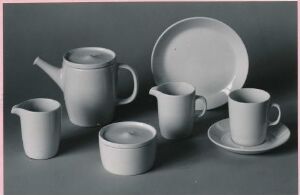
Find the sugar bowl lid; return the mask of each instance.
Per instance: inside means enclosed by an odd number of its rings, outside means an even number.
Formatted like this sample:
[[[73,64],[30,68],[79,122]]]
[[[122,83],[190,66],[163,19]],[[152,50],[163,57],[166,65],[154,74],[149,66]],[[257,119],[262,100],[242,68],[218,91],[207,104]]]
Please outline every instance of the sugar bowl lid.
[[[113,123],[106,126],[101,129],[99,133],[99,139],[103,144],[116,148],[138,148],[146,145],[153,141],[156,137],[157,132],[156,132],[155,128],[147,124],[139,122],[127,121],[128,122],[123,122]]]

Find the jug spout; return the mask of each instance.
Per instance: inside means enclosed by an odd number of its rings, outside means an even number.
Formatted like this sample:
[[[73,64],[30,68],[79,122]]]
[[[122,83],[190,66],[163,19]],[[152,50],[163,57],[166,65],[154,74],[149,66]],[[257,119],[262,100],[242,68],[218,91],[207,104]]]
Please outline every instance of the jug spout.
[[[39,57],[36,57],[36,58],[33,63],[35,65],[39,66],[45,73],[49,75],[51,79],[55,81],[55,83],[59,86],[61,90],[63,90],[62,83],[62,79],[61,68],[58,68],[48,63]]]
[[[20,116],[21,112],[21,111],[24,109],[20,108],[19,104],[14,106],[13,106],[11,110],[11,114],[15,114],[19,116]]]
[[[158,97],[161,92],[159,91],[157,86],[153,87],[152,87],[149,92],[150,95],[154,95],[152,96]]]

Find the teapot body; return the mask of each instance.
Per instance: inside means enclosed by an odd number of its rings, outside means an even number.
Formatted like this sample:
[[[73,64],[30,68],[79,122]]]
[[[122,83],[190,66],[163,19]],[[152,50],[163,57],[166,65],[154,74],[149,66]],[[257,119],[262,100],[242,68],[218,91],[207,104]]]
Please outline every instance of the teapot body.
[[[113,64],[102,68],[86,69],[82,69],[70,67],[66,61],[64,61],[62,71],[62,85],[64,93],[65,104],[69,117],[70,121],[75,124],[81,126],[102,126],[108,124],[113,118],[115,107],[117,103],[116,89],[117,77],[117,65]]]

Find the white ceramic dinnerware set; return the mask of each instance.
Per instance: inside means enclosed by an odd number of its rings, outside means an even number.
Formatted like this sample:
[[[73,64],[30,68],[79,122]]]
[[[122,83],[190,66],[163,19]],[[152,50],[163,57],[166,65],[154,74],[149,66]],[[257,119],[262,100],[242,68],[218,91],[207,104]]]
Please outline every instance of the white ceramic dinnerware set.
[[[290,135],[290,130],[280,122],[281,112],[279,105],[271,102],[271,95],[264,90],[252,88],[242,88],[248,73],[248,54],[242,41],[235,31],[225,24],[215,19],[204,17],[193,17],[176,22],[165,30],[157,40],[153,49],[151,59],[151,67],[155,82],[157,86],[151,88],[149,94],[157,97],[159,125],[161,136],[167,139],[180,139],[190,136],[195,122],[201,118],[209,109],[216,108],[228,102],[229,112],[229,118],[214,123],[208,130],[208,137],[216,145],[233,152],[244,154],[254,154],[264,152],[279,146],[286,142]],[[138,91],[138,79],[134,70],[129,65],[118,63],[115,52],[108,49],[96,47],[84,47],[68,51],[63,57],[62,68],[56,68],[38,57],[34,60],[34,64],[40,67],[56,82],[63,92],[67,111],[70,121],[76,125],[86,127],[97,126],[102,127],[99,133],[99,145],[102,164],[107,171],[119,175],[136,175],[148,171],[153,165],[155,160],[157,132],[154,127],[144,123],[128,121],[109,124],[113,119],[115,106],[131,103],[135,98]],[[59,147],[61,127],[61,108],[60,103],[54,100],[43,98],[38,98],[25,101],[13,107],[11,112],[20,116],[22,137],[24,149],[27,156],[34,159],[47,159],[56,155]],[[134,88],[132,94],[124,99],[117,98],[116,93],[117,74],[120,69],[128,70],[132,76]],[[277,119],[269,122],[269,114],[272,110],[277,111]]]

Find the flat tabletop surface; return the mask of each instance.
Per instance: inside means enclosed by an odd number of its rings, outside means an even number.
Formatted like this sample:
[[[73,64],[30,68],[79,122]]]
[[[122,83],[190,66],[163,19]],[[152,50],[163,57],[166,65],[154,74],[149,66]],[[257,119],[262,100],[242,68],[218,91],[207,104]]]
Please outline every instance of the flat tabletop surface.
[[[81,128],[70,123],[64,110],[63,118],[61,143],[58,155],[48,160],[33,160],[25,156],[23,149],[18,118],[12,115],[8,115],[5,122],[5,191],[7,195],[28,194],[137,194],[247,194],[297,194],[297,126],[296,101],[292,98],[279,97],[274,100],[281,104],[283,113],[282,122],[291,129],[291,137],[289,141],[277,149],[260,155],[241,155],[229,152],[215,146],[207,137],[207,131],[210,125],[217,121],[228,117],[227,105],[217,109],[208,111],[201,121],[195,124],[193,135],[187,139],[175,141],[164,140],[159,135],[156,159],[154,167],[147,173],[135,176],[114,176],[103,169],[100,159],[98,141],[98,135],[99,128]],[[114,121],[138,121],[148,123],[158,129],[158,118],[155,98],[149,97],[126,106],[118,107],[116,113]],[[295,97],[295,93],[290,95]]]

